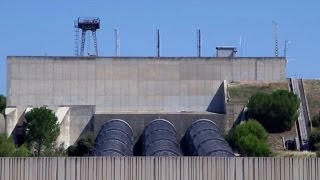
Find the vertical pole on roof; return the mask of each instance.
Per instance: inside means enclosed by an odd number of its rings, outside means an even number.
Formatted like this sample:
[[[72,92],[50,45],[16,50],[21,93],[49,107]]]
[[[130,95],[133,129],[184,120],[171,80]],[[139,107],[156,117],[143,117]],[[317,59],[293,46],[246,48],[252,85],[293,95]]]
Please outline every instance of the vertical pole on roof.
[[[157,57],[160,57],[160,50],[161,52],[160,45],[161,45],[160,40],[160,32],[158,28],[157,30]]]
[[[200,57],[201,57],[201,42],[202,44],[201,39],[201,32],[199,28],[197,31],[197,56]]]

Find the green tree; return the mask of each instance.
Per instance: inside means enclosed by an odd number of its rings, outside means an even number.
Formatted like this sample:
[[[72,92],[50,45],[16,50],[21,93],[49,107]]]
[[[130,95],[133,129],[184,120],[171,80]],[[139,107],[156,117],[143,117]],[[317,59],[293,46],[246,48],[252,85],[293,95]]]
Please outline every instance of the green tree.
[[[41,107],[39,108],[35,108],[33,109],[25,115],[26,121],[26,125],[25,132],[26,136],[26,141],[29,146],[32,150],[35,150],[36,156],[42,156],[44,152],[53,149],[56,140],[59,135],[60,132],[59,125],[57,122],[57,118],[53,112],[45,107]]]
[[[94,141],[93,134],[91,133],[87,133],[77,141],[75,145],[69,146],[67,150],[68,156],[87,156],[91,155],[91,154],[93,150],[94,145]]]
[[[256,94],[251,97],[249,102],[247,106],[248,108],[247,114],[248,118],[253,118],[260,122],[267,130],[267,131],[272,133],[277,132],[282,132],[291,129],[298,116],[299,100],[297,96],[291,92],[284,90],[277,90],[271,94],[259,93]]]
[[[250,119],[249,121],[244,122],[230,130],[226,137],[226,139],[232,147],[232,148],[236,150],[241,154],[245,156],[268,156],[272,153],[267,142],[268,138],[267,132],[266,131],[262,126],[261,124],[254,120]]]
[[[30,153],[28,149],[24,146],[20,146],[19,148],[16,148],[12,139],[13,138],[6,138],[8,137],[4,134],[0,134],[0,157],[27,157]]]
[[[0,95],[0,113],[4,114],[4,111],[6,107],[6,97],[2,95]]]

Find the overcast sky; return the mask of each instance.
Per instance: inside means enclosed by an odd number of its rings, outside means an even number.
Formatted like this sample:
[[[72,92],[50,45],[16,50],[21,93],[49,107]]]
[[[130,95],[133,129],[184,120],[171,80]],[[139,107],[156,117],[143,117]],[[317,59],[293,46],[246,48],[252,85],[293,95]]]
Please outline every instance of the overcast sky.
[[[203,39],[202,50],[204,56],[213,56],[216,46],[239,46],[241,36],[243,45],[242,56],[274,56],[274,32],[273,19],[279,23],[279,55],[283,56],[285,39],[291,41],[288,52],[287,76],[295,76],[307,78],[320,78],[320,60],[317,53],[320,52],[320,1],[288,1],[270,0],[266,1],[248,0],[230,0],[226,1],[204,0],[138,0],[134,1],[130,0],[53,0],[49,2],[32,0],[25,1],[17,0],[1,0],[0,5],[0,94],[6,94],[6,57],[10,55],[24,55],[31,56],[35,55],[62,56],[72,56],[74,52],[74,20],[79,17],[99,17],[101,21],[101,29],[97,32],[99,56],[114,56],[114,28],[119,29],[121,41],[121,56],[156,56],[156,29],[160,29],[161,35],[162,56],[196,56],[196,30],[201,29]],[[93,47],[85,47],[93,52]]]

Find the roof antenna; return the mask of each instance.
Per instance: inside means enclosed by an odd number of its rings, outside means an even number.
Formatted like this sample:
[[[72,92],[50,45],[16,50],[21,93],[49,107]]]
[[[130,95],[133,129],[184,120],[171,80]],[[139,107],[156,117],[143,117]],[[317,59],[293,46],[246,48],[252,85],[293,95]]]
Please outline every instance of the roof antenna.
[[[285,40],[285,42],[284,55],[285,59],[287,57],[287,53],[289,45],[291,42],[289,40]]]
[[[201,57],[201,42],[202,44],[201,39],[201,32],[199,28],[197,31],[197,56],[200,57]]]
[[[242,57],[242,36],[240,35],[239,47],[240,51],[240,57]]]
[[[118,29],[114,29],[115,33],[115,56],[118,57],[120,56],[120,38]]]
[[[277,21],[273,21],[273,22],[275,26],[274,29],[275,27],[274,32],[275,30],[274,34],[275,32],[275,57],[278,57],[278,32],[279,26]]]
[[[158,28],[157,30],[157,57],[160,57],[160,49],[161,51],[160,46],[160,32]]]

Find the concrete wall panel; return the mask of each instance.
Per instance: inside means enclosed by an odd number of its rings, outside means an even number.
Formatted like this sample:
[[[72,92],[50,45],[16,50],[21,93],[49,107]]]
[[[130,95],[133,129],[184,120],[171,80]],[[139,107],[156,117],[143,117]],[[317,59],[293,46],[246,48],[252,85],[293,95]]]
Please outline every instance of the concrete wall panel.
[[[256,74],[256,80],[261,81],[263,81],[264,80],[266,76],[265,75],[265,61],[261,60],[257,60],[256,62],[256,66],[255,68],[257,76]]]
[[[242,71],[241,66],[241,61],[239,60],[237,61],[232,61],[232,68],[231,72],[232,76],[232,80],[236,81],[240,81],[241,79],[241,71],[242,73],[241,69]]]
[[[208,107],[208,102],[217,100],[216,105],[223,104],[219,98],[214,98],[217,90],[223,80],[234,81],[245,81],[249,80],[272,81],[285,80],[285,59],[279,58],[180,58],[134,58],[97,58],[53,57],[8,57],[8,106],[38,105],[45,103],[50,106],[67,105],[97,105],[99,110],[108,112],[123,111],[206,111]],[[135,102],[125,102],[128,101],[132,100]],[[137,103],[137,108],[133,107]]]
[[[221,80],[225,80],[230,81],[232,80],[232,69],[233,71],[232,65],[232,61],[228,59],[225,59],[220,61],[221,65],[220,63],[221,67],[221,74],[220,76]]]
[[[239,61],[240,63],[240,77],[238,77],[242,80],[246,80],[248,81],[250,80],[249,77],[249,61],[247,60],[243,60]]]
[[[253,61],[247,60],[248,62],[248,70],[249,76],[248,80],[251,81],[257,80],[257,71],[256,64],[257,66],[257,61]]]
[[[265,77],[263,78],[270,79],[272,81],[274,77],[273,76],[275,66],[274,68],[273,63],[274,65],[273,61],[265,60],[264,62],[265,66],[264,64],[264,70],[265,74],[264,72]]]

